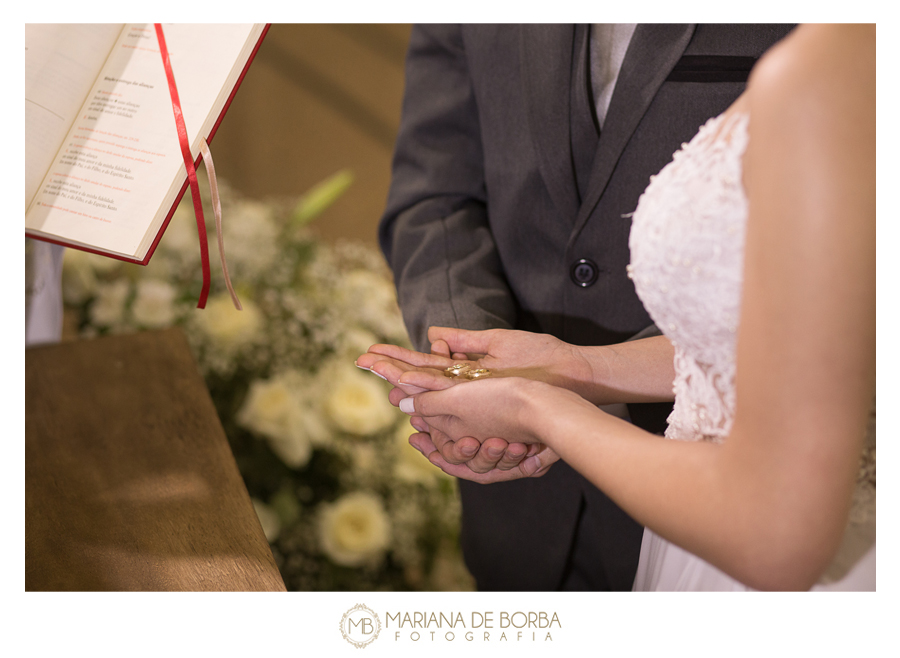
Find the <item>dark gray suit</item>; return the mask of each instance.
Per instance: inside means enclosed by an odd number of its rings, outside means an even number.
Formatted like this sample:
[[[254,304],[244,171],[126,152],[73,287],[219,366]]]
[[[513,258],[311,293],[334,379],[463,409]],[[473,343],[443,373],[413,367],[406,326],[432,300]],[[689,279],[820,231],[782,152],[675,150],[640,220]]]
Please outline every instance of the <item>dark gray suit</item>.
[[[414,345],[428,352],[427,328],[436,325],[480,329],[503,327],[552,334],[572,344],[607,344],[623,341],[652,324],[626,274],[631,213],[648,182],[707,119],[724,111],[743,90],[749,65],[793,26],[727,25],[641,25],[634,31],[599,138],[592,114],[585,55],[587,27],[567,25],[444,25],[414,27],[409,47],[402,121],[393,163],[393,181],[379,232],[382,248],[395,273],[400,304]],[[460,481],[463,506],[463,551],[480,589],[526,590],[579,589],[631,589],[643,529],[567,465],[558,462],[545,477],[485,486]],[[631,405],[633,422],[660,433],[667,410],[655,405]]]

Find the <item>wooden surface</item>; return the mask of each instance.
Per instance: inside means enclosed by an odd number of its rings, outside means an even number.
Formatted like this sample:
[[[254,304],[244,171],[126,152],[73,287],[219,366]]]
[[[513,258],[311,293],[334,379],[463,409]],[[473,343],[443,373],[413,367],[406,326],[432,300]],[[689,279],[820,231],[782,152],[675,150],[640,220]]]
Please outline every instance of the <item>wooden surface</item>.
[[[26,590],[79,591],[211,591],[284,591],[284,586],[206,388],[181,330],[174,329],[26,349],[26,551]]]

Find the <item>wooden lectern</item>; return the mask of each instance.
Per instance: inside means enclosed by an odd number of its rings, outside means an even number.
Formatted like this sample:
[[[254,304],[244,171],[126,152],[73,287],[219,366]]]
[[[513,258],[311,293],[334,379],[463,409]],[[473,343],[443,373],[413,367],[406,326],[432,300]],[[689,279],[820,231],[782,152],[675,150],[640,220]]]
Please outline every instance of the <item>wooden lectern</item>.
[[[171,329],[30,348],[26,350],[25,590],[64,591],[285,591],[283,583],[205,385],[181,329]]]

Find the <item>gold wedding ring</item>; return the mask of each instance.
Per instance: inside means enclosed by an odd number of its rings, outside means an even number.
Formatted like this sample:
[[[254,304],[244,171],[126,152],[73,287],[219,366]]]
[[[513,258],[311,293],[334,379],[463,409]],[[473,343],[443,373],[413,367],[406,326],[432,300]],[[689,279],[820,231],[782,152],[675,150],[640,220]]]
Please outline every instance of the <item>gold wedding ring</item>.
[[[471,370],[465,373],[465,377],[470,380],[472,380],[489,377],[491,376],[492,372],[490,369],[483,368],[481,369],[477,369]]]
[[[444,370],[444,375],[447,377],[458,377],[465,371],[470,369],[470,365],[459,363],[453,365],[449,367]]]

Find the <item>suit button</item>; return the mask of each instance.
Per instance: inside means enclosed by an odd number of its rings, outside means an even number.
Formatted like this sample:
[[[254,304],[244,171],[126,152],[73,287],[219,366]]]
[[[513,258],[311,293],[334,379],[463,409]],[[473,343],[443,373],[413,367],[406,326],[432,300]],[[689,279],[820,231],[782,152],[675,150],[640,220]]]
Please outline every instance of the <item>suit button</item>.
[[[599,272],[597,265],[589,259],[580,259],[571,265],[570,273],[570,277],[575,284],[584,287],[588,287],[592,285],[596,282]]]

